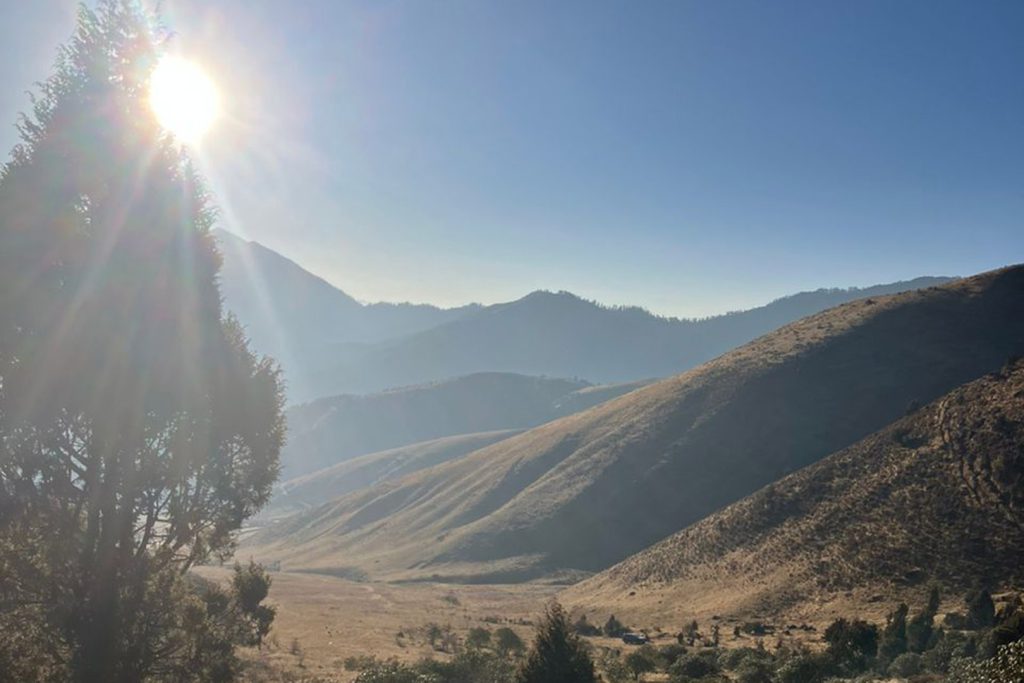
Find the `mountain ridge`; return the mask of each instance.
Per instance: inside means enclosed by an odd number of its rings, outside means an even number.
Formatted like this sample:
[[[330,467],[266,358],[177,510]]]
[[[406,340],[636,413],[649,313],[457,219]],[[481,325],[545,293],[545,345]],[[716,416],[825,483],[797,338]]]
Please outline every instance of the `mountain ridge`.
[[[262,557],[287,559],[291,566],[329,568],[340,556],[383,578],[397,579],[430,578],[463,581],[523,580],[561,571],[601,570],[781,477],[853,443],[898,418],[914,402],[926,402],[1001,365],[1008,355],[1024,350],[1024,267],[1015,266],[932,288],[852,302],[800,320],[692,370],[394,482],[354,493],[253,536],[247,548]]]

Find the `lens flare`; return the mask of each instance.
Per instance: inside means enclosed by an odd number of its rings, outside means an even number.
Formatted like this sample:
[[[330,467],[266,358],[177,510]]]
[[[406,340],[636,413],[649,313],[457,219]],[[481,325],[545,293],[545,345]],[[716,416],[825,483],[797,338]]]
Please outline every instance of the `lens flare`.
[[[214,124],[220,112],[220,96],[214,83],[204,71],[195,63],[176,57],[166,57],[157,65],[151,76],[149,97],[150,105],[160,124],[182,142],[188,144],[196,145]]]

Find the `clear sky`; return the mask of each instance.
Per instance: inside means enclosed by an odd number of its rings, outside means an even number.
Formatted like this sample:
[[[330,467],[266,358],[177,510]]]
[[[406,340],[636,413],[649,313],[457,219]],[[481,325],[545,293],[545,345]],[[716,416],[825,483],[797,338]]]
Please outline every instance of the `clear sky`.
[[[665,315],[701,315],[751,306],[802,289],[869,284],[929,274],[968,274],[1024,259],[1024,2],[918,0],[769,2],[732,0],[613,2],[442,0],[407,1],[164,0],[165,14],[181,53],[204,64],[221,88],[226,114],[199,151],[223,212],[223,225],[285,254],[362,300],[423,300],[444,305],[512,300],[534,289],[566,289],[606,303],[642,305]],[[27,107],[26,88],[47,75],[57,47],[73,30],[74,3],[54,0],[0,0],[0,146],[10,149],[16,112]]]

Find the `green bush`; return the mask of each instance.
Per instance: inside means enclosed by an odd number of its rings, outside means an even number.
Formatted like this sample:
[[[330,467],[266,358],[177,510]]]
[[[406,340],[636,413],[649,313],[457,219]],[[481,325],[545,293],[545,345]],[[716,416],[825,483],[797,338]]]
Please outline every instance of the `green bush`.
[[[994,658],[983,661],[961,658],[954,659],[950,666],[949,674],[945,683],[1018,683],[1024,680],[1024,639],[1014,643],[1000,647]]]

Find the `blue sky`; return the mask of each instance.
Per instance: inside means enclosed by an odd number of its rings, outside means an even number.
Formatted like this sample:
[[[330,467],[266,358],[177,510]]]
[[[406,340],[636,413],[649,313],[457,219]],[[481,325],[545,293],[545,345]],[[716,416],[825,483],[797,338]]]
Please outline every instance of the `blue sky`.
[[[928,274],[968,274],[1024,259],[1024,3],[925,0],[766,2],[728,0],[643,2],[484,0],[321,2],[242,0],[165,0],[167,21],[177,32],[176,49],[203,63],[220,85],[227,114],[198,152],[223,211],[223,225],[290,256],[360,299],[425,301],[445,305],[512,300],[536,288],[566,289],[610,304],[638,304],[668,315],[701,315],[748,307],[797,290],[878,283]],[[13,122],[31,83],[47,76],[56,48],[73,30],[73,2],[0,0],[0,144],[6,151],[14,141]]]

